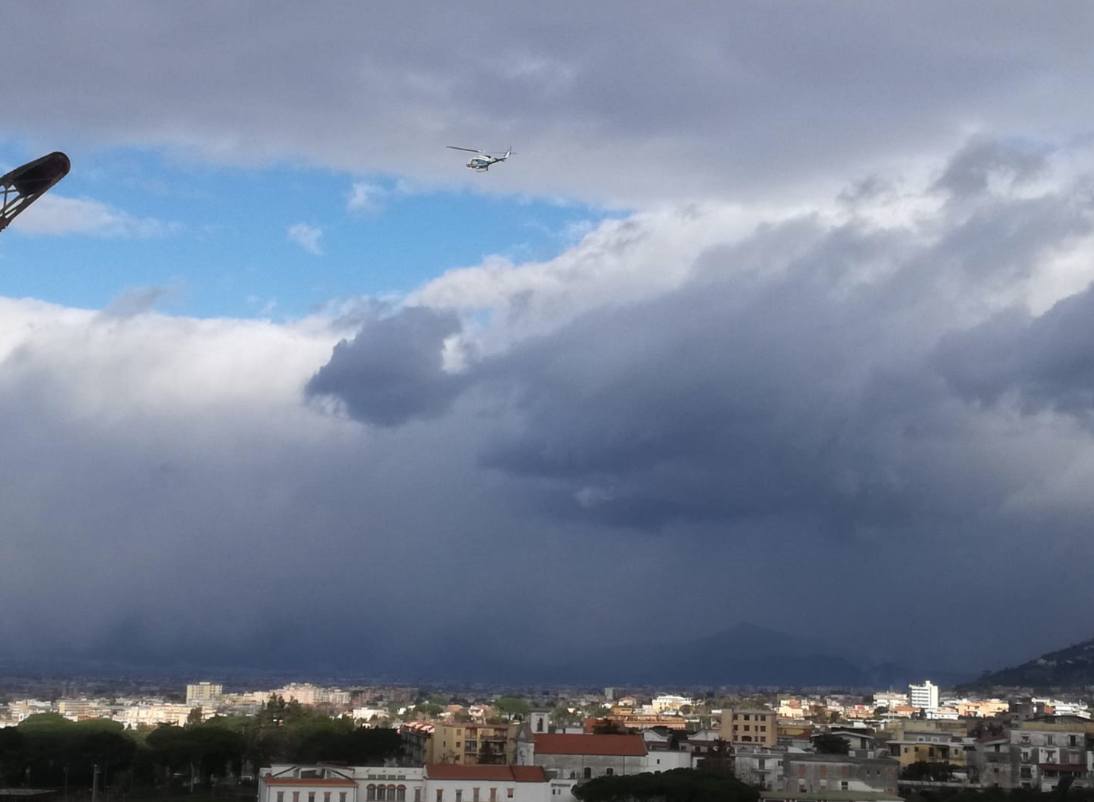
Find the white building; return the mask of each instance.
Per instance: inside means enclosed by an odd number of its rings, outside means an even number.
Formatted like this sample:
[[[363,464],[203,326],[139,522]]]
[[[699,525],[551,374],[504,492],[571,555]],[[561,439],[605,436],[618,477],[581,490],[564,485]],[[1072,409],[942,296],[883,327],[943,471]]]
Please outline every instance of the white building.
[[[531,766],[429,764],[421,768],[395,767],[352,767],[306,766],[281,764],[260,770],[258,802],[552,802],[553,789],[542,768]]]
[[[678,712],[682,706],[693,706],[695,702],[691,699],[677,695],[666,694],[653,698],[650,706],[651,710],[654,714],[660,714],[671,711]]]
[[[223,693],[223,685],[206,681],[202,681],[195,684],[187,684],[186,689],[186,703],[190,705],[200,704],[207,704],[219,700]]]
[[[939,691],[938,687],[926,679],[922,685],[909,684],[909,700],[911,706],[923,709],[932,709],[938,707],[939,699]]]

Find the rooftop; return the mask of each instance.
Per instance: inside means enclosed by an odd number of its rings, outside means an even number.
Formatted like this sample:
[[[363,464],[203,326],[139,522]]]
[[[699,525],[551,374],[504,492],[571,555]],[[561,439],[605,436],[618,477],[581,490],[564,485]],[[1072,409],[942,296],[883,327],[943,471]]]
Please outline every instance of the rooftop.
[[[647,752],[643,738],[639,735],[560,734],[535,734],[535,751],[539,754],[589,755],[604,756],[645,756]]]

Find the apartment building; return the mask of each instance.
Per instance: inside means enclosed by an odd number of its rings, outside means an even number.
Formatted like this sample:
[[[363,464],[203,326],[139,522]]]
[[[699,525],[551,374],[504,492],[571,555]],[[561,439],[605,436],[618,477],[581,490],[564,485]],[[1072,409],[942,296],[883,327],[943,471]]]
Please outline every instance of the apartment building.
[[[880,793],[896,798],[899,766],[896,760],[888,758],[860,758],[838,755],[788,752],[784,757],[783,776],[783,786],[772,790],[793,794],[822,795],[840,792]]]
[[[436,764],[461,765],[503,765],[513,763],[519,724],[492,724],[468,722],[436,723],[431,742],[430,762]]]
[[[928,680],[919,685],[913,684],[908,685],[910,706],[922,709],[931,709],[939,707],[939,688]]]
[[[736,710],[727,708],[722,711],[721,728],[721,739],[733,744],[747,744],[774,747],[777,742],[778,721],[776,711],[760,709]]]
[[[1024,722],[1009,733],[1011,768],[1017,787],[1045,791],[1055,790],[1063,779],[1067,778],[1072,788],[1094,788],[1091,778],[1090,765],[1092,761],[1088,741],[1094,733],[1094,722],[1082,719],[1067,721],[1073,717],[1054,717]]]
[[[192,705],[205,705],[219,700],[223,693],[223,684],[215,683],[208,681],[201,681],[197,683],[187,684],[186,689],[186,703]]]

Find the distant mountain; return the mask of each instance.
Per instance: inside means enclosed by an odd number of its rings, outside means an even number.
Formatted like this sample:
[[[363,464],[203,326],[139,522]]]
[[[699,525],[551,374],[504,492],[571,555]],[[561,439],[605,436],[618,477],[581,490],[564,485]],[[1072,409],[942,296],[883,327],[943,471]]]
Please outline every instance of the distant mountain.
[[[617,667],[617,677],[633,676],[635,682],[778,687],[802,687],[819,686],[852,688],[887,687],[895,681],[906,682],[904,671],[894,666],[876,667],[866,660],[846,654],[819,641],[795,637],[779,631],[750,624],[739,624],[721,632],[684,643],[631,648],[624,651]]]
[[[959,687],[959,690],[984,690],[994,687],[1024,687],[1036,690],[1056,688],[1081,688],[1094,685],[1094,639],[1089,639],[1054,652],[1050,652],[1020,665],[994,672],[986,673],[974,681]]]
[[[478,632],[454,631],[429,637],[364,639],[360,635],[332,642],[327,632],[285,626],[244,637],[230,646],[215,642],[177,642],[135,625],[120,626],[95,650],[42,658],[39,670],[90,672],[106,675],[131,673],[184,675],[194,677],[263,674],[316,678],[348,677],[417,684],[458,683],[523,686],[586,686],[622,685],[781,688],[824,687],[854,689],[901,687],[929,676],[950,685],[943,672],[915,673],[892,663],[879,664],[812,639],[794,637],[783,632],[751,624],[739,624],[717,633],[679,642],[637,642],[615,645],[580,641],[562,651],[545,649],[515,633],[487,628]]]

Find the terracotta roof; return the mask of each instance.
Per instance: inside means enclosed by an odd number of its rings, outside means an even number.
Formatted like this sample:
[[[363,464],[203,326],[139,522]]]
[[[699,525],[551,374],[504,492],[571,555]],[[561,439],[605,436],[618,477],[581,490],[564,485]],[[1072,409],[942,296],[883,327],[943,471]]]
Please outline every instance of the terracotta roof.
[[[647,752],[643,738],[639,735],[560,734],[535,734],[535,751],[540,754],[588,755],[602,756],[645,756]]]
[[[267,776],[263,778],[267,785],[319,786],[331,786],[356,787],[356,783],[351,779],[335,778],[329,779],[309,777],[294,778],[292,777],[275,777]]]
[[[425,776],[430,779],[439,780],[450,780],[514,782],[535,782],[542,783],[547,781],[543,768],[536,766],[490,765],[426,764],[425,769]]]

